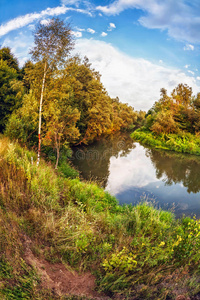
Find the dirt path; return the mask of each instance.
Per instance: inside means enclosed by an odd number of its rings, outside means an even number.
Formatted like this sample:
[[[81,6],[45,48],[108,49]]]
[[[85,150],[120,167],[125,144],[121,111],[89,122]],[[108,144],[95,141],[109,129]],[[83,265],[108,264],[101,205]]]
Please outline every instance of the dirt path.
[[[25,248],[25,256],[24,258],[27,263],[36,269],[38,274],[41,278],[41,284],[43,288],[53,291],[58,296],[70,295],[85,296],[94,299],[106,299],[104,300],[111,299],[104,295],[100,294],[95,291],[95,277],[89,272],[81,274],[74,272],[69,271],[62,263],[58,263],[52,264],[44,259],[37,258],[31,250],[31,243],[32,243],[30,239],[26,237],[24,242]]]

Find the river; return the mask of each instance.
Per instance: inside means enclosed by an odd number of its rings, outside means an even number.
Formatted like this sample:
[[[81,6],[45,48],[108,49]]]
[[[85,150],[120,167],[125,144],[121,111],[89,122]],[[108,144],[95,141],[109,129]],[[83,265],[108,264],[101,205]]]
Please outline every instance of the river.
[[[133,141],[128,134],[116,134],[95,142],[88,146],[73,148],[73,152],[72,161],[75,167],[80,171],[82,178],[89,180],[95,180],[103,187],[118,199],[120,204],[130,203],[135,204],[145,200],[151,202],[157,207],[167,210],[173,211],[178,218],[183,215],[200,217],[200,157],[191,155],[175,153],[176,152],[152,149]]]

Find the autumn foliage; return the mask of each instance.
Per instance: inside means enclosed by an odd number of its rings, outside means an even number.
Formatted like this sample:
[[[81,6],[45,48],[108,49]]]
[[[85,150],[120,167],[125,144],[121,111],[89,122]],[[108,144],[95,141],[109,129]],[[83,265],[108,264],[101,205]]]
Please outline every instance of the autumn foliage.
[[[184,84],[179,84],[172,92],[170,96],[167,95],[167,91],[165,89],[161,89],[161,97],[159,101],[155,102],[154,106],[148,111],[146,121],[146,128],[157,134],[165,133],[164,134],[187,132],[194,134],[198,134],[200,130],[200,93],[195,97],[192,93],[192,88]]]

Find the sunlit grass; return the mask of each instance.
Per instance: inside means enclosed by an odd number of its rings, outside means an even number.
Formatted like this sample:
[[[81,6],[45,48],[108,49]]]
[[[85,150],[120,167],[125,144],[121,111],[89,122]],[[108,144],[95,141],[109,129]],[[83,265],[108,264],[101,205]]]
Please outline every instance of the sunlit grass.
[[[197,155],[200,155],[200,140],[199,136],[193,135],[189,133],[181,132],[178,134],[162,134],[158,135],[150,131],[143,129],[139,129],[135,131],[131,134],[132,138],[139,141],[143,144],[148,145],[152,147],[157,148],[168,150],[172,150],[177,152],[186,153]]]
[[[181,277],[186,270],[189,277],[184,281],[189,294],[200,292],[200,284],[194,281],[199,276],[200,246],[200,225],[199,220],[187,218],[177,221],[172,213],[155,208],[145,201],[135,206],[130,205],[120,206],[115,198],[100,188],[97,184],[82,182],[77,178],[66,178],[53,168],[42,160],[37,168],[36,163],[36,154],[22,148],[18,145],[4,138],[0,140],[1,145],[0,160],[0,258],[3,268],[0,276],[2,295],[6,295],[7,299],[21,299],[24,292],[27,299],[52,299],[39,290],[39,280],[36,273],[24,262],[24,238],[28,237],[33,241],[35,255],[43,255],[45,259],[52,263],[61,262],[77,270],[91,270],[96,276],[99,290],[110,293],[125,293],[130,295],[134,294],[143,299],[151,299],[150,297],[165,299],[163,295],[172,295],[174,283],[181,284]],[[176,274],[171,281],[171,287],[164,284],[166,277],[172,273]],[[161,293],[156,287],[161,282],[165,288],[165,294]]]

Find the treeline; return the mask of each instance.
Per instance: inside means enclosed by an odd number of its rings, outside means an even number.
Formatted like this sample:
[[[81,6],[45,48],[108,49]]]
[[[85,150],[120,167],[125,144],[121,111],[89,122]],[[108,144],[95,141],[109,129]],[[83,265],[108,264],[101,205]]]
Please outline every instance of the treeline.
[[[200,92],[195,97],[192,92],[192,88],[184,84],[179,84],[172,92],[169,97],[164,87],[161,91],[161,97],[148,112],[145,119],[144,126],[135,131],[131,134],[132,138],[150,146],[157,148],[198,155],[200,155],[200,137],[199,139],[200,131]]]
[[[54,76],[48,76],[44,95],[43,114],[42,118],[43,128],[43,143],[50,143],[54,138],[55,134],[62,136],[62,140],[72,143],[76,141],[87,143],[102,135],[125,129],[132,129],[136,124],[138,119],[137,114],[129,105],[120,103],[118,99],[113,99],[109,97],[101,82],[99,73],[92,69],[87,58],[82,61],[78,56],[68,59],[64,70],[58,70]],[[11,116],[6,124],[6,133],[13,138],[19,138],[25,142],[31,134],[37,129],[39,105],[39,101],[41,86],[41,67],[40,63],[33,64],[32,62],[26,62],[24,69],[23,86],[25,90],[21,102],[21,106]]]
[[[192,88],[185,84],[179,84],[172,92],[169,97],[165,88],[161,89],[161,97],[153,106],[148,112],[146,116],[146,122],[145,127],[156,134],[166,133],[164,134],[187,132],[194,134],[198,134],[200,131],[200,93],[195,96],[193,95]]]
[[[52,19],[52,24],[46,26],[40,24],[35,34],[35,46],[32,50],[32,60],[26,62],[22,69],[20,69],[17,60],[11,52],[10,48],[0,48],[0,55],[0,131],[11,138],[16,139],[21,142],[36,145],[38,141],[38,121],[39,109],[41,109],[41,117],[42,127],[41,134],[43,146],[48,146],[56,148],[58,153],[61,147],[72,144],[88,143],[104,134],[110,134],[122,130],[128,130],[133,128],[144,119],[144,112],[136,112],[131,106],[121,103],[118,98],[111,98],[106,91],[100,80],[100,74],[92,68],[87,57],[82,60],[79,56],[67,57],[73,47],[72,37],[69,28],[67,32],[63,33],[64,27],[63,23],[57,19]],[[53,44],[52,37],[56,39],[55,34],[57,29],[61,29],[61,34],[67,39],[66,44],[68,48],[65,50],[62,44],[58,47],[58,40]],[[50,33],[51,35],[51,43],[48,50]],[[62,47],[62,55],[58,52],[61,52],[59,47]],[[65,59],[61,58],[65,53]],[[63,36],[61,41],[63,44]]]

